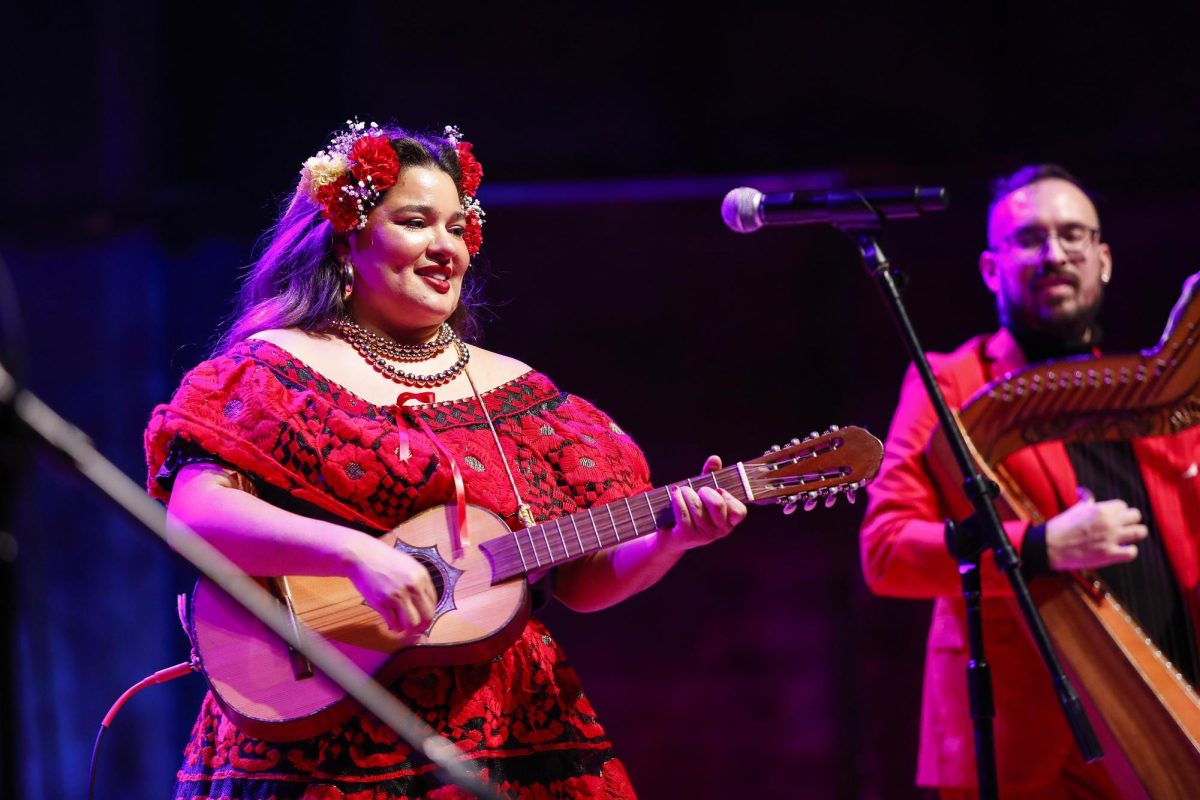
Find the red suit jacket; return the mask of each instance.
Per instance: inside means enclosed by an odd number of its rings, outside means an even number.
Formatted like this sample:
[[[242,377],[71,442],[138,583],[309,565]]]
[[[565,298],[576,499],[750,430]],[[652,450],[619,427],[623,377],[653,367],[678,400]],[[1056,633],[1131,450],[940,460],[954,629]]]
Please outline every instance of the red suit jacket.
[[[874,592],[886,596],[935,599],[925,667],[918,783],[927,786],[974,788],[976,782],[973,736],[966,685],[967,635],[957,564],[945,550],[944,518],[964,519],[972,510],[955,479],[927,464],[924,451],[937,419],[915,369],[909,368],[888,436],[881,473],[873,484],[861,534],[861,554],[866,581]],[[987,552],[983,560],[985,654],[992,668],[996,714],[995,727],[999,787],[1033,787],[1054,781],[1074,746],[1041,659],[1013,608],[1009,585]],[[1194,596],[1200,573],[1200,480],[1195,473],[1200,451],[1200,427],[1175,436],[1133,440],[1133,448],[1174,573],[1186,597]],[[1005,330],[974,338],[949,355],[929,355],[935,374],[951,408],[960,408],[984,383],[1024,364],[1023,357],[1012,335]],[[1021,449],[1003,462],[1006,468],[1047,520],[1076,502],[1076,478],[1062,443],[1052,442]],[[1005,530],[1019,553],[1027,524],[1009,517],[1004,520]]]

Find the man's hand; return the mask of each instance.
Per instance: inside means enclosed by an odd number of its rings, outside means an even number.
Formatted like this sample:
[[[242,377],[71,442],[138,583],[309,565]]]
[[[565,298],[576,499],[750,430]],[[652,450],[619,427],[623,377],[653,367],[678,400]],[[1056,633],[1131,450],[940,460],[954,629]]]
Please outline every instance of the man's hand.
[[[1081,501],[1046,522],[1046,539],[1048,562],[1052,570],[1085,569],[1132,561],[1138,554],[1137,543],[1148,535],[1148,528],[1141,523],[1141,512],[1120,500],[1095,501],[1089,490],[1080,489]]]

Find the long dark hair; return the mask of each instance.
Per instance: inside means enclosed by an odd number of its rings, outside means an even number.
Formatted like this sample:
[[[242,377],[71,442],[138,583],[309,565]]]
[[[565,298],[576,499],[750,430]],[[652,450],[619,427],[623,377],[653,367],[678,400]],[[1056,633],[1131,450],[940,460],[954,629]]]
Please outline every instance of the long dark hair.
[[[214,353],[219,354],[257,332],[275,328],[297,328],[314,332],[326,330],[331,322],[344,314],[341,267],[333,253],[334,234],[331,225],[305,193],[298,188],[284,205],[279,218],[260,240],[261,254],[249,268],[239,291],[236,305],[227,328],[217,342]],[[455,147],[446,139],[389,127],[384,129],[399,157],[402,169],[415,166],[437,168],[448,174],[462,195],[461,171]],[[468,269],[459,304],[448,321],[461,337],[472,340],[478,333],[478,324],[473,311],[478,302],[479,286]]]

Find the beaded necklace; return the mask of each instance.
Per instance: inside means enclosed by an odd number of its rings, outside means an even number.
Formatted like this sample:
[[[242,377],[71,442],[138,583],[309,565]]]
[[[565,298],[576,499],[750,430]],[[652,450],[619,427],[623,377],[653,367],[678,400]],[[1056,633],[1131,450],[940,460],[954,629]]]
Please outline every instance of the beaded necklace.
[[[522,525],[527,528],[536,525],[530,506],[523,501],[499,439],[497,431],[482,397],[466,367],[469,360],[469,352],[466,346],[447,323],[443,323],[435,341],[418,345],[403,344],[374,334],[346,317],[333,322],[333,328],[369,363],[384,375],[395,382],[425,388],[441,385],[464,372],[483,414],[499,454],[517,503],[517,516]],[[412,362],[427,360],[443,352],[453,342],[459,355],[458,360],[448,369],[433,375],[417,375],[403,371],[388,363],[388,359]],[[460,545],[466,543],[465,497],[461,475],[454,460],[422,418],[416,417],[418,423],[450,463],[456,487],[457,505],[459,510],[458,541]],[[405,392],[398,397],[397,406],[398,412],[407,400],[414,399],[423,402],[433,402],[432,392],[425,397]],[[407,459],[409,450],[406,432],[399,426],[401,443],[396,452],[403,460]]]
[[[406,344],[375,334],[347,317],[335,321],[334,325],[345,338],[358,338],[363,340],[379,353],[393,360],[412,362],[426,360],[442,353],[455,338],[454,332],[448,323],[443,323],[439,329],[438,336],[431,342],[419,344]]]
[[[424,388],[443,385],[462,373],[470,359],[469,349],[448,324],[444,322],[435,341],[416,345],[404,344],[376,335],[346,317],[333,321],[332,328],[346,341],[373,367],[386,377],[398,383]],[[408,372],[393,365],[390,361],[415,362],[430,360],[446,350],[451,343],[456,348],[457,356],[455,363],[441,372],[423,375]]]

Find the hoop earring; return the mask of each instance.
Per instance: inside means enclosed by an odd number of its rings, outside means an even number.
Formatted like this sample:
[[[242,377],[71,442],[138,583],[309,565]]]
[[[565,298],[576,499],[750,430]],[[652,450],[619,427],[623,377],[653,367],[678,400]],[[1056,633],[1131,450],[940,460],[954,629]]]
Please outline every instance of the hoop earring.
[[[341,264],[342,296],[343,301],[348,300],[354,289],[355,276],[354,269],[352,262],[348,258]]]

